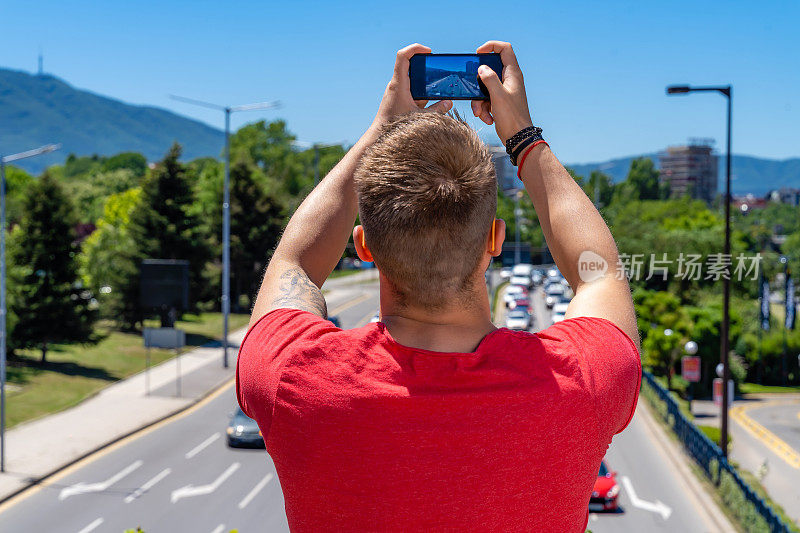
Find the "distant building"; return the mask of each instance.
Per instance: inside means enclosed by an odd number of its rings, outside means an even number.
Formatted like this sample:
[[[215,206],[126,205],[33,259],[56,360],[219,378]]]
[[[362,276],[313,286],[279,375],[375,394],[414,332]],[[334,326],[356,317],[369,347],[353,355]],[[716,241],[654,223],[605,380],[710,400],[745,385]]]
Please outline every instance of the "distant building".
[[[477,76],[478,69],[479,67],[479,63],[474,61],[467,61],[465,65],[465,70],[467,75],[472,76]]]
[[[507,193],[510,191],[523,188],[523,184],[516,175],[517,168],[511,164],[510,159],[504,147],[500,146],[489,146],[489,149],[492,154],[492,158],[496,171],[498,186],[503,192]]]
[[[718,159],[709,140],[692,141],[686,146],[678,146],[670,147],[659,156],[661,169],[660,178],[663,182],[668,184],[671,197],[689,196],[711,203],[717,193],[718,173]]]
[[[770,200],[777,203],[782,203],[794,206],[800,205],[800,189],[787,187],[783,187],[779,189],[771,191],[769,195]]]

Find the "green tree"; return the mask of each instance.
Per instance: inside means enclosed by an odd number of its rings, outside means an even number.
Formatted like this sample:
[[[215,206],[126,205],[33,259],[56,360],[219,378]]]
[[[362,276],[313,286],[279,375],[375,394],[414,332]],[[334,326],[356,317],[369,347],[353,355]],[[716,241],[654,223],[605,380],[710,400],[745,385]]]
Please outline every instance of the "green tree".
[[[137,152],[123,152],[107,158],[103,162],[101,167],[103,172],[110,172],[121,169],[125,169],[131,171],[136,178],[140,179],[144,177],[147,169],[147,162],[145,156]]]
[[[231,295],[233,307],[238,310],[241,295],[246,295],[250,304],[252,303],[260,276],[276,246],[285,221],[284,203],[263,185],[265,178],[256,166],[244,160],[239,160],[231,168],[231,205],[230,209],[231,223]],[[217,245],[221,245],[220,241],[222,229],[221,200],[212,204],[215,208],[210,214],[210,220],[214,221],[212,231]]]
[[[40,348],[44,364],[50,344],[69,342],[89,342],[93,340],[93,327],[97,312],[93,309],[91,292],[81,287],[76,259],[75,230],[76,216],[72,205],[62,188],[49,174],[45,173],[39,181],[31,185],[25,206],[25,212],[19,225],[12,234],[11,261],[15,266],[11,283],[16,285],[14,292],[20,296],[12,300],[12,313],[17,317],[12,333],[15,348]]]
[[[587,196],[595,203],[599,200],[601,209],[611,204],[613,198],[615,187],[612,181],[611,177],[599,171],[596,170],[591,172],[589,179],[583,182],[582,187]]]
[[[142,258],[161,259],[176,259],[189,261],[190,281],[190,303],[195,304],[203,290],[203,272],[207,262],[211,257],[211,251],[196,211],[193,207],[195,200],[193,184],[188,179],[185,167],[179,160],[181,153],[180,145],[175,143],[142,183],[141,203],[131,216],[130,223],[130,232]]]
[[[23,208],[29,187],[34,182],[34,178],[29,174],[23,170],[12,166],[6,166],[5,169],[7,192],[6,190],[7,214],[8,223],[14,224],[19,223],[24,211]]]
[[[96,230],[84,241],[80,258],[81,270],[85,285],[90,288],[97,297],[102,315],[119,323],[126,329],[132,329],[140,317],[138,306],[138,286],[137,281],[141,256],[129,227],[131,215],[140,204],[141,189],[135,188],[110,196],[106,201],[102,217],[98,221]]]

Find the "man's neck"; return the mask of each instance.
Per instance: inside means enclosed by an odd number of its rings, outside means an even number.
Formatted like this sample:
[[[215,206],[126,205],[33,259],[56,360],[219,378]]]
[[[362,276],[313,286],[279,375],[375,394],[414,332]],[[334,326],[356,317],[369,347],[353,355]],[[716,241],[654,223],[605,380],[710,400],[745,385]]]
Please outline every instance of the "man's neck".
[[[459,300],[444,308],[435,311],[399,305],[387,281],[381,275],[380,292],[381,320],[386,326],[393,339],[405,346],[433,351],[466,353],[474,351],[483,338],[496,329],[492,322],[487,290],[481,275],[467,301]]]

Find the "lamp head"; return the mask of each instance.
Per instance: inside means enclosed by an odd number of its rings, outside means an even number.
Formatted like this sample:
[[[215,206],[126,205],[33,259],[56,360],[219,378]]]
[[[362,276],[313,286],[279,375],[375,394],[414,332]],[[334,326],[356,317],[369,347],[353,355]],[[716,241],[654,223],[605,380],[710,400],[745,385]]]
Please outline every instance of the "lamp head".
[[[668,86],[666,90],[667,94],[671,95],[674,94],[682,94],[689,93],[691,89],[688,85],[674,85],[672,86]]]

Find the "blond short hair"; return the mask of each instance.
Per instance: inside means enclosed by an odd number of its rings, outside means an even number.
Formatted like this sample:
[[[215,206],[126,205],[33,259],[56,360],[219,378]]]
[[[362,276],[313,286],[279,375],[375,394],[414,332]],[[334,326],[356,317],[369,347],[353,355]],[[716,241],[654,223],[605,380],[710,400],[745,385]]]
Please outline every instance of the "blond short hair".
[[[355,173],[360,219],[364,229],[365,239],[377,266],[391,284],[402,305],[440,308],[467,293],[486,247],[497,204],[497,188],[495,171],[490,152],[471,127],[458,117],[429,113],[413,113],[398,118],[385,126],[377,141],[366,151]]]

